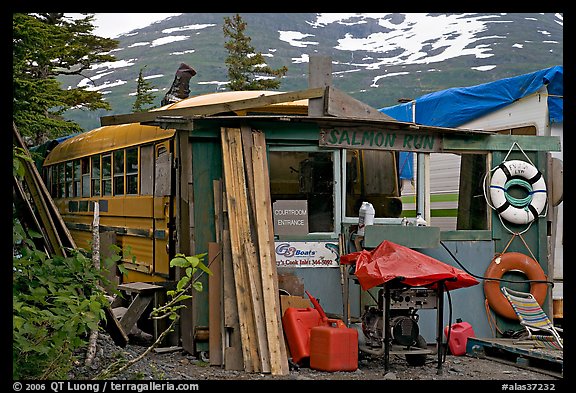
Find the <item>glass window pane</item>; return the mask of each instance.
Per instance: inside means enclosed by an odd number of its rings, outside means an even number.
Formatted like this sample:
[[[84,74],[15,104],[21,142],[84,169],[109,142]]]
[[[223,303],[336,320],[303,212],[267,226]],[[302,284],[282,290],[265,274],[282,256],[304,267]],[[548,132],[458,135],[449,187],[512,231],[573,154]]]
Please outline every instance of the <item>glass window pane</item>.
[[[134,195],[138,193],[138,148],[133,148],[129,149],[126,149],[126,194]]]
[[[269,156],[271,195],[272,203],[279,200],[306,200],[308,204],[308,226],[309,232],[334,232],[334,197],[333,193],[334,175],[333,152],[271,151]]]
[[[81,159],[82,183],[82,197],[89,197],[90,195],[90,167],[89,163],[90,161],[88,157]]]
[[[112,195],[112,181],[111,176],[112,162],[112,158],[111,154],[107,154],[102,156],[102,195]]]
[[[113,175],[114,179],[114,195],[124,195],[124,150],[114,151],[114,171]]]
[[[347,217],[357,217],[362,202],[370,202],[375,210],[375,216],[380,218],[393,217],[399,217],[402,212],[402,202],[399,197],[396,164],[396,157],[395,152],[379,150],[346,150],[346,208],[345,213]]]
[[[98,154],[97,156],[93,156],[91,160],[92,162],[92,170],[91,174],[92,182],[92,196],[99,196],[100,194],[100,157]]]

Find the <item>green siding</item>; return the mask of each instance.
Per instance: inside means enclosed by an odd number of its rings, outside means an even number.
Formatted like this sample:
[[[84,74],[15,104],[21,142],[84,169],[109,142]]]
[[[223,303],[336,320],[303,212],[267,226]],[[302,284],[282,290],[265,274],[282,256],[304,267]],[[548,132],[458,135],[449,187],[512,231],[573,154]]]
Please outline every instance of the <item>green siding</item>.
[[[192,252],[196,254],[208,252],[208,243],[215,241],[214,213],[213,180],[222,178],[222,169],[221,150],[219,141],[199,140],[195,138],[192,144],[193,194],[194,227],[192,233],[194,237],[196,249]],[[204,291],[193,293],[195,306],[195,326],[208,326],[208,277],[205,273],[199,280],[203,284]],[[197,343],[198,350],[208,350],[208,343]],[[205,260],[206,264],[210,262]]]

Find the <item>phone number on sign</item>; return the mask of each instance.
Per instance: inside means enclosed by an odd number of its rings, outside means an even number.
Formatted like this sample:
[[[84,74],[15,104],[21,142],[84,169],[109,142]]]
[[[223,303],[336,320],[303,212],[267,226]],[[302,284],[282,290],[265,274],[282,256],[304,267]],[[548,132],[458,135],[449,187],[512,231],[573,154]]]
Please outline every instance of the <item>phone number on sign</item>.
[[[300,266],[307,267],[315,266],[326,267],[337,267],[338,265],[336,261],[329,259],[287,259],[285,260],[277,260],[277,266],[280,267],[287,267],[285,266],[296,267]]]

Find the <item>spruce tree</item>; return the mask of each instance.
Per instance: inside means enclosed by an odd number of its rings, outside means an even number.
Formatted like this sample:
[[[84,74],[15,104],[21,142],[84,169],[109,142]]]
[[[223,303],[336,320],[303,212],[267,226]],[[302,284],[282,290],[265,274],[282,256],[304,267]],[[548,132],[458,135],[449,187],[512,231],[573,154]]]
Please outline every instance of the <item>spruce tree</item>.
[[[260,90],[277,89],[281,82],[275,78],[284,76],[288,70],[286,66],[276,69],[272,69],[266,62],[261,52],[255,52],[255,48],[251,44],[251,38],[245,34],[247,24],[238,13],[233,18],[224,17],[224,24],[223,29],[224,35],[229,39],[225,43],[225,47],[228,51],[228,56],[225,61],[228,69],[229,89],[234,91],[243,90]]]
[[[152,91],[154,88],[151,83],[145,80],[143,76],[143,70],[146,66],[140,69],[138,78],[137,80],[136,97],[135,101],[132,107],[132,112],[144,112],[149,110],[155,107],[153,104],[155,97]]]
[[[93,35],[93,14],[71,21],[64,17],[64,13],[38,13],[32,14],[14,13],[12,42],[13,54],[13,119],[21,135],[26,139],[28,144],[37,145],[56,137],[81,132],[82,128],[77,124],[63,118],[63,113],[71,108],[79,108],[93,111],[99,109],[111,110],[109,103],[103,100],[101,92],[87,90],[81,87],[63,89],[56,77],[63,75],[80,75],[94,64],[116,60],[107,52],[118,47],[118,41]]]

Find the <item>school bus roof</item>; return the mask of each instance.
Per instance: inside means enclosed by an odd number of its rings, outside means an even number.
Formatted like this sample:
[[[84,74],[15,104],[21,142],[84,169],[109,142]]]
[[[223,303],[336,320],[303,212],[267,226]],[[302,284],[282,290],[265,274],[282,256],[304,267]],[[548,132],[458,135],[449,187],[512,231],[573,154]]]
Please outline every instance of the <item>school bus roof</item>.
[[[151,126],[146,126],[139,123],[128,123],[117,125],[103,126],[82,134],[69,138],[55,147],[45,160],[44,165],[50,165],[72,159],[100,153],[111,150],[170,137],[176,132],[172,129],[166,130]],[[172,104],[151,110],[150,112],[161,110],[165,110],[205,106],[217,104],[221,104],[283,93],[284,92],[256,90],[257,91],[235,91],[211,93],[187,98]],[[239,115],[245,115],[249,113],[264,113],[301,115],[307,115],[308,99],[298,100],[273,104],[261,107],[257,107],[235,112]]]
[[[52,165],[60,162],[113,150],[164,139],[168,138],[174,135],[175,129],[162,129],[158,127],[142,125],[138,123],[130,123],[121,125],[109,126],[103,126],[87,132],[79,134],[64,141],[56,146],[46,158],[44,165]]]

